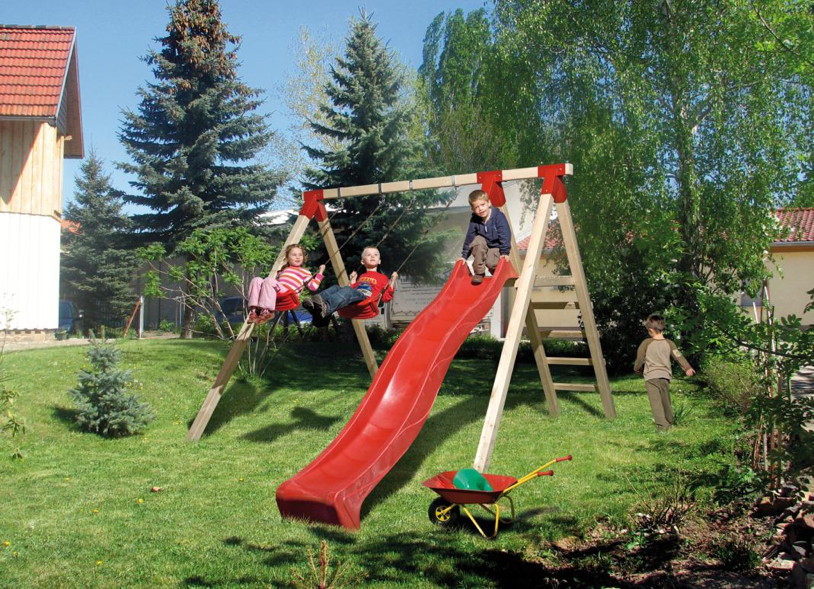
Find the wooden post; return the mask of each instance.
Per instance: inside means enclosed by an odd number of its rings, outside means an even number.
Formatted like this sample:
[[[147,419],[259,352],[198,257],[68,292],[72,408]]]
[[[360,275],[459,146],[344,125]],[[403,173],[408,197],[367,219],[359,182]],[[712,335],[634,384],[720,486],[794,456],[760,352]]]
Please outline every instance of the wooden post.
[[[319,223],[320,229],[320,233],[323,238],[331,262],[336,276],[337,276],[340,286],[349,286],[349,277],[343,262],[335,236],[327,219]],[[371,378],[376,374],[378,367],[374,352],[367,333],[364,320],[353,319],[352,323],[355,334],[358,341],[367,367]]]
[[[567,200],[557,204],[558,215],[571,274],[574,280],[575,288],[586,339],[588,344],[598,388],[603,405],[605,416],[609,418],[615,418],[616,414],[598,332],[588,291],[587,284],[575,235],[575,229]]]
[[[249,342],[254,325],[246,321],[232,345],[222,366],[216,378],[187,435],[188,440],[196,442],[200,439],[215,409]],[[285,249],[288,245],[299,242],[307,227],[310,220],[307,216],[300,215],[296,221],[275,263],[272,268],[271,273],[276,273],[285,262]]]
[[[542,198],[535,215],[530,242],[519,278],[516,282],[516,295],[492,390],[480,441],[474,463],[474,468],[481,472],[485,471],[488,467],[494,447],[513,368],[520,342],[536,273],[549,221],[552,204],[552,195],[546,194]]]

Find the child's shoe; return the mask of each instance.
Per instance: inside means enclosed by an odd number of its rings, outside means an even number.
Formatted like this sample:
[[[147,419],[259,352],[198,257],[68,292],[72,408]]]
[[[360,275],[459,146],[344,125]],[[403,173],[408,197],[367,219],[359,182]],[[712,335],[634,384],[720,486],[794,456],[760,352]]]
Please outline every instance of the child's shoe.
[[[320,295],[313,295],[311,299],[314,309],[315,317],[326,318],[328,314],[328,309],[327,305]]]
[[[480,274],[477,274],[473,275],[471,280],[471,284],[475,285],[479,285],[480,284],[484,281],[485,275]]]
[[[260,325],[267,322],[274,317],[274,313],[267,309],[263,309],[257,317],[256,324]]]
[[[250,323],[256,323],[258,319],[258,315],[255,309],[253,308],[252,308],[249,313],[247,318],[247,322]]]

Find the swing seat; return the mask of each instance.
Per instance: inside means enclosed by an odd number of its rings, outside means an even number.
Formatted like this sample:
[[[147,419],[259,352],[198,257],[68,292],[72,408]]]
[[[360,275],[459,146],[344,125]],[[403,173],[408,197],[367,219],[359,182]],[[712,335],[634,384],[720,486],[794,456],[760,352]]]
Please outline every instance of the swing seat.
[[[278,295],[275,305],[274,310],[283,312],[297,309],[300,305],[300,300],[298,294],[294,290]]]
[[[356,304],[341,308],[336,312],[342,317],[346,319],[371,319],[377,317],[379,313],[379,308],[377,302],[366,299]]]

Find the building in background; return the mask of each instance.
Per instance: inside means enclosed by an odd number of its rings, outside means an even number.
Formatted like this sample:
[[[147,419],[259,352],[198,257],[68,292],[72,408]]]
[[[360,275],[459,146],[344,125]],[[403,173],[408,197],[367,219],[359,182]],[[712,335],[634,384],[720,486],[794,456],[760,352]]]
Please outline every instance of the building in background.
[[[84,157],[75,28],[69,27],[0,25],[0,327],[13,337],[52,337],[58,326],[60,241],[63,201],[63,159]]]

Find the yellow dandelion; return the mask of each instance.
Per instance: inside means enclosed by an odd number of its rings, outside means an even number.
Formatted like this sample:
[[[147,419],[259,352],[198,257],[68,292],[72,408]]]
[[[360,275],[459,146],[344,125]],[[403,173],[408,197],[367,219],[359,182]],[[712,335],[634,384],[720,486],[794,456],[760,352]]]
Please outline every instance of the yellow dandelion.
[[[4,541],[3,544],[4,547],[7,547],[11,545],[10,541]]]
[[[95,564],[97,565],[95,566],[100,566],[102,565],[102,561],[101,560],[97,560]]]
[[[136,503],[140,504],[144,502],[144,499],[142,498],[138,498],[136,501]]]
[[[99,509],[93,509],[92,512],[93,514],[97,514],[99,513]]]

